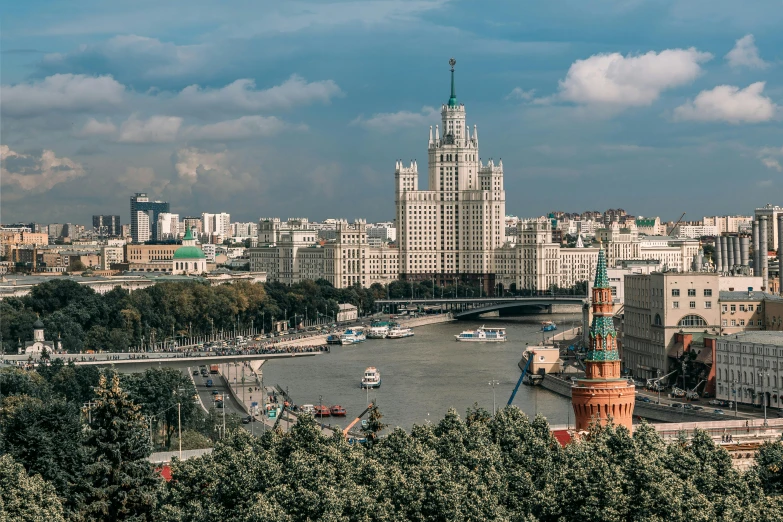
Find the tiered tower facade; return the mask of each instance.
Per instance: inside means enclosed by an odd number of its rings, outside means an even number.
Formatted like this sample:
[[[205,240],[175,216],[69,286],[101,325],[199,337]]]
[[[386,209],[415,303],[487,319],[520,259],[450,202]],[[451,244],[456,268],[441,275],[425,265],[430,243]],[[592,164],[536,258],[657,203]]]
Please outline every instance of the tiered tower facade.
[[[592,292],[593,317],[589,333],[590,345],[585,363],[586,369],[585,378],[579,379],[572,389],[572,404],[575,412],[576,430],[587,430],[593,421],[604,426],[611,420],[614,425],[624,425],[631,431],[635,396],[635,386],[628,383],[628,379],[621,376],[621,363],[617,346],[617,334],[613,325],[613,302],[607,273],[605,252],[602,247],[598,255],[595,282]]]

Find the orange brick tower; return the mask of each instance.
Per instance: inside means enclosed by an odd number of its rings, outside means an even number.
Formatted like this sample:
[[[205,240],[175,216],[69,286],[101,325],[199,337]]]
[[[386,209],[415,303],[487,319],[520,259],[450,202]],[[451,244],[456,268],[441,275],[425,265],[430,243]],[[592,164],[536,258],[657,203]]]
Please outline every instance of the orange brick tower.
[[[621,366],[616,341],[616,332],[613,325],[613,309],[611,291],[608,281],[605,251],[601,248],[598,255],[595,283],[592,290],[593,317],[589,335],[590,345],[585,362],[586,368],[585,378],[579,379],[572,389],[572,403],[575,414],[577,430],[587,430],[593,421],[606,425],[610,419],[616,425],[623,425],[631,430],[635,396],[635,387],[621,376]]]

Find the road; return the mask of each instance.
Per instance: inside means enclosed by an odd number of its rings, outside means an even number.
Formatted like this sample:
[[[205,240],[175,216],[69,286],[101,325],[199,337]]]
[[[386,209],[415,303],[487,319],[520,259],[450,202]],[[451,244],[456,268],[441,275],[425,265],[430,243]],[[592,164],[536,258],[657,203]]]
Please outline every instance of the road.
[[[203,378],[199,367],[193,367],[186,369],[192,377],[196,385],[196,389],[203,404],[208,409],[215,406],[213,390],[224,397],[224,406],[226,414],[234,413],[241,417],[246,417],[246,414],[239,404],[233,397],[229,391],[224,379],[220,375],[210,374]],[[263,429],[260,423],[253,423],[256,425],[246,424],[241,424],[242,428],[253,434],[257,430]],[[207,387],[206,382],[211,379],[213,382],[213,387]],[[199,375],[192,375],[193,371],[199,371]],[[222,413],[222,409],[216,408],[219,413]]]

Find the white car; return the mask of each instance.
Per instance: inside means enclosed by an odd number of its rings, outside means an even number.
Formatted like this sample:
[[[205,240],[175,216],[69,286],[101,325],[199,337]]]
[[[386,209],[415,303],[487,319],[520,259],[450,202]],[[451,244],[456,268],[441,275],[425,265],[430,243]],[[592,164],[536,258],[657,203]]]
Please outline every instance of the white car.
[[[303,413],[314,414],[315,410],[314,405],[310,404],[305,404],[300,407],[300,411]]]

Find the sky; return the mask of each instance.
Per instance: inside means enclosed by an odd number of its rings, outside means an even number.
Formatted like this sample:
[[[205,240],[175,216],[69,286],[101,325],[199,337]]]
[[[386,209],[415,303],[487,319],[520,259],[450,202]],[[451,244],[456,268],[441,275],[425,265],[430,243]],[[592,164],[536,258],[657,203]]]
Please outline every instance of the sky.
[[[456,58],[456,92],[467,113],[467,123],[478,127],[481,159],[504,160],[507,214],[534,217],[555,210],[574,212],[621,207],[635,215],[698,219],[705,215],[746,214],[766,203],[780,204],[783,169],[783,135],[780,124],[783,95],[782,33],[783,7],[778,0],[748,3],[725,0],[491,0],[224,1],[133,0],[61,2],[32,0],[4,3],[0,11],[0,221],[91,223],[92,214],[120,214],[123,224],[129,221],[129,197],[138,191],[168,202],[175,213],[230,212],[234,221],[254,221],[263,216],[387,220],[394,218],[394,169],[397,159],[425,166],[429,126],[439,124],[441,107],[449,98],[449,58]],[[420,168],[420,188],[427,187],[426,168]]]

